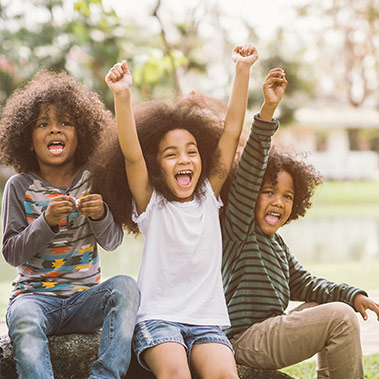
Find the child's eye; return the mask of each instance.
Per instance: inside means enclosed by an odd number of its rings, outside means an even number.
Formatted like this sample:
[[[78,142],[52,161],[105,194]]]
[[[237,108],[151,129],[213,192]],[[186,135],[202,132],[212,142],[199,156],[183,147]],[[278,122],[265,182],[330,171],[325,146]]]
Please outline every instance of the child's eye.
[[[292,201],[293,200],[293,196],[291,195],[285,195],[285,198]]]
[[[38,124],[37,125],[38,128],[43,128],[48,126],[48,123],[44,122],[42,122]]]
[[[271,195],[273,195],[273,191],[269,190],[265,190],[261,192],[264,194]]]
[[[165,156],[165,158],[171,158],[176,156],[176,154],[174,153],[167,153]]]
[[[188,154],[192,156],[194,156],[198,154],[199,153],[195,150],[191,151],[189,151]]]
[[[64,121],[60,123],[62,124],[60,125],[65,126],[74,126],[70,123],[72,122]]]

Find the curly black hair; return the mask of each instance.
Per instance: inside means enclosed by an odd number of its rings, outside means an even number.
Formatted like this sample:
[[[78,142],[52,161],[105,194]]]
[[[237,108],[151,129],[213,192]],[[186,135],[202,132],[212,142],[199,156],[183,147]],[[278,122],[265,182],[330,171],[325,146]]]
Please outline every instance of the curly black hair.
[[[317,186],[322,183],[322,178],[320,174],[313,165],[307,163],[302,159],[298,158],[299,154],[278,151],[276,148],[272,148],[269,153],[267,165],[263,179],[262,184],[266,182],[270,182],[275,185],[277,181],[278,172],[284,171],[290,174],[293,180],[294,186],[294,199],[292,211],[286,223],[286,224],[292,221],[304,216],[306,212],[312,205],[311,199]]]
[[[222,101],[202,95],[191,93],[187,97],[181,98],[174,102],[156,101],[150,101],[134,106],[134,113],[139,140],[143,152],[152,186],[168,201],[174,200],[173,194],[169,189],[157,158],[159,143],[169,131],[177,129],[185,129],[195,137],[197,143],[202,164],[202,171],[195,190],[195,197],[201,198],[204,179],[210,175],[224,175],[223,169],[219,164],[218,142],[222,132],[226,109],[226,105]],[[129,231],[138,234],[138,227],[132,220],[132,198],[126,178],[124,158],[117,139],[116,131],[114,131],[100,148],[99,159],[92,159],[93,185],[93,190],[101,194],[108,205],[116,222],[122,225]]]
[[[65,72],[57,73],[42,69],[24,86],[16,90],[7,101],[0,119],[0,159],[4,165],[12,166],[16,172],[39,171],[39,166],[34,153],[31,149],[32,141],[32,130],[42,108],[51,105],[55,105],[60,114],[67,114],[74,123],[78,140],[78,144],[75,156],[75,167],[81,167],[86,164],[100,142],[102,134],[113,122],[112,113],[106,109],[98,94],[86,88]]]

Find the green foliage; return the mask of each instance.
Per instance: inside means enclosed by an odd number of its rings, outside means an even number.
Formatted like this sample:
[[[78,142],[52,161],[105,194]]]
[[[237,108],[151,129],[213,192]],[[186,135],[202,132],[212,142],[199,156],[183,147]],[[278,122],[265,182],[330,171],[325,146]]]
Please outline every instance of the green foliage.
[[[77,79],[101,94],[108,108],[113,109],[113,97],[103,81],[108,69],[116,62],[126,58],[133,72],[134,78],[134,87],[138,99],[144,100],[156,95],[172,98],[180,91],[186,75],[191,74],[190,82],[196,84],[202,82],[196,78],[208,80],[208,69],[210,65],[225,62],[225,73],[222,81],[226,99],[233,72],[230,62],[230,53],[235,44],[230,41],[230,34],[219,20],[223,16],[216,3],[209,11],[213,16],[206,21],[215,33],[223,36],[222,49],[217,49],[217,54],[213,53],[214,42],[212,36],[205,37],[199,32],[207,7],[194,4],[182,19],[165,18],[164,23],[159,16],[162,8],[170,9],[164,1],[156,13],[145,16],[149,21],[148,25],[140,24],[134,17],[132,12],[122,15],[112,7],[112,2],[105,3],[101,0],[77,0],[71,3],[63,0],[42,0],[26,2],[27,6],[22,6],[22,0],[9,0],[1,4],[0,45],[0,107],[14,90],[28,80],[42,67],[57,71],[65,70]],[[288,75],[290,82],[286,97],[288,101],[280,107],[282,125],[291,120],[297,102],[290,100],[301,91],[306,92],[310,90],[298,76],[300,65],[295,63],[298,57],[284,59],[278,47],[281,43],[279,38],[269,49],[271,58],[261,61],[265,77],[272,65],[288,66]],[[261,102],[261,87],[249,95],[249,107]],[[254,41],[259,39],[254,30],[249,28],[249,40]],[[220,84],[216,78],[210,85],[220,92]],[[240,26],[247,28],[246,23]],[[150,22],[155,24],[150,28]]]
[[[295,378],[308,379],[316,379],[316,363],[315,359],[310,361],[306,361],[286,368],[279,370]],[[379,354],[372,354],[374,355],[364,356],[365,379],[377,379],[379,370]]]
[[[139,61],[139,65],[133,71],[133,79],[136,86],[141,89],[147,96],[153,93],[157,83],[170,83],[170,73],[172,65],[171,58],[163,54],[163,52],[159,50],[152,50],[144,56],[144,62]],[[187,63],[187,59],[183,55],[181,51],[176,50],[170,53],[176,67],[180,67]]]

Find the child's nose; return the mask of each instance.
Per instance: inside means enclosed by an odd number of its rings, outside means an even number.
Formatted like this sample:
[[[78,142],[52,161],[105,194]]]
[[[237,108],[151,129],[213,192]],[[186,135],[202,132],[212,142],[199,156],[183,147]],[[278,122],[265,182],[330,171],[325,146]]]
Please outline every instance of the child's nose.
[[[179,163],[184,164],[189,162],[190,161],[188,156],[186,155],[188,154],[183,154],[185,153],[179,155]]]
[[[61,130],[58,125],[54,123],[54,125],[53,123],[49,131],[49,134],[60,134],[62,133]]]
[[[274,205],[279,207],[283,207],[283,200],[281,196],[279,195],[278,195],[274,197],[273,202]]]

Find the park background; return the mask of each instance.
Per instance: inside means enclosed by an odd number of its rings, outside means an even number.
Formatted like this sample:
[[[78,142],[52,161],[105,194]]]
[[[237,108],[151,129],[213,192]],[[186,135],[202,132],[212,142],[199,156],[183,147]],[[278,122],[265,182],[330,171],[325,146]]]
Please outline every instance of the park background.
[[[237,44],[252,43],[258,48],[259,60],[253,65],[248,108],[244,133],[248,133],[252,117],[259,109],[262,98],[261,85],[270,68],[277,67],[287,68],[288,88],[276,115],[282,123],[272,142],[279,147],[307,153],[306,157],[324,176],[324,185],[316,191],[313,207],[304,218],[282,228],[280,232],[296,257],[314,274],[339,282],[346,282],[365,289],[379,303],[379,11],[379,0],[271,0],[263,1],[241,0],[82,0],[0,0],[0,109],[14,90],[28,80],[42,67],[58,71],[64,70],[88,87],[98,91],[108,108],[113,111],[113,97],[104,82],[105,73],[117,61],[126,59],[133,74],[135,101],[139,102],[154,98],[170,100],[194,90],[227,101],[233,76],[232,49]],[[143,240],[126,234],[123,245],[113,253],[101,252],[104,279],[120,272],[137,277]],[[362,337],[367,378],[379,378],[379,328],[374,313],[369,313],[370,329],[365,328]],[[4,320],[11,283],[17,271],[0,258],[0,320]],[[291,374],[298,378],[314,377],[314,360],[292,368]],[[0,191],[13,170],[1,166]]]

